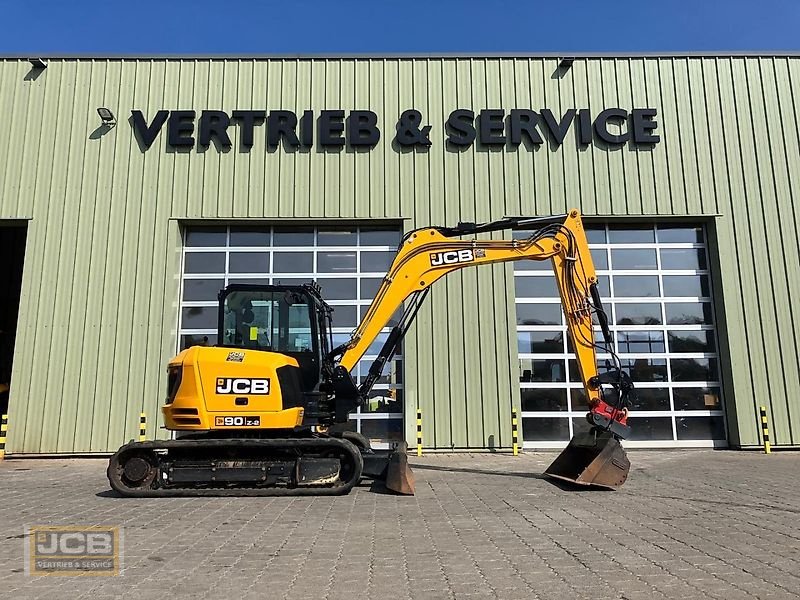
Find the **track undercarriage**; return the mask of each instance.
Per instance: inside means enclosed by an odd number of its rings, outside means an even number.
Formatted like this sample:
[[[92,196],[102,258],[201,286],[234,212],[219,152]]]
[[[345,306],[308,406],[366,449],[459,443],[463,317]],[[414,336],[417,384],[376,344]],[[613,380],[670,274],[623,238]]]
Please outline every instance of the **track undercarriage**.
[[[110,460],[107,475],[112,488],[123,496],[136,497],[203,496],[274,496],[339,495],[348,493],[363,477],[384,482],[389,489],[401,494],[413,494],[413,475],[408,467],[405,444],[391,451],[378,451],[371,449],[367,440],[358,434],[346,434],[340,437],[254,438],[224,438],[194,437],[168,441],[132,442],[120,448]]]

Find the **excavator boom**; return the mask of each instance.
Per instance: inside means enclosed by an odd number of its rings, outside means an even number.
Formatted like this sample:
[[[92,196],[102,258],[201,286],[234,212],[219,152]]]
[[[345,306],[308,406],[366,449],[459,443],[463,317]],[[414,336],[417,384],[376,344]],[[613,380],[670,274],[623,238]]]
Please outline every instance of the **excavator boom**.
[[[587,434],[576,436],[545,474],[577,483],[616,487],[623,484],[630,466],[618,441],[628,435],[626,400],[632,389],[630,378],[619,366],[606,316],[600,300],[596,276],[580,214],[576,209],[568,214],[556,217],[507,219],[487,224],[463,224],[455,228],[426,228],[413,231],[406,235],[391,266],[367,312],[348,342],[333,351],[340,375],[352,370],[392,317],[408,299],[412,299],[399,324],[391,333],[359,393],[363,398],[398,346],[426,293],[437,280],[454,271],[473,266],[521,260],[551,260],[559,291],[570,338],[590,409],[587,415],[591,428]],[[457,239],[464,235],[485,233],[509,229],[534,229],[527,239],[498,240],[490,239]],[[603,373],[598,372],[596,355],[598,347],[615,358],[615,367]],[[594,341],[593,314],[597,317],[603,336],[603,344]],[[611,387],[609,401],[605,398],[604,386]]]

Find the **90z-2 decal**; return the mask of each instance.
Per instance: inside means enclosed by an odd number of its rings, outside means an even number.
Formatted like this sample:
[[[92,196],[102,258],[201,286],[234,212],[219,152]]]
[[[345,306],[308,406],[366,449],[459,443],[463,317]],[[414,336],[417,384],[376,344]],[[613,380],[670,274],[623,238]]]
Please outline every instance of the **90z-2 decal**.
[[[462,249],[450,251],[429,253],[431,266],[440,266],[444,265],[471,262],[478,258],[485,257],[485,249]]]
[[[223,394],[246,395],[269,395],[270,391],[270,378],[226,378],[218,377],[216,380],[216,394]]]
[[[260,416],[254,416],[246,417],[244,416],[215,416],[215,427],[260,427]]]

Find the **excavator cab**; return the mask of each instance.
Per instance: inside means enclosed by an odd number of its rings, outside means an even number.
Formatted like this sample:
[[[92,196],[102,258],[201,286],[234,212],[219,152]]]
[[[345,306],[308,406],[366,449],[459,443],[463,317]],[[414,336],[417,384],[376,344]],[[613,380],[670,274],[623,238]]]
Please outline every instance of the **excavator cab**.
[[[242,348],[279,353],[294,359],[298,362],[303,390],[309,393],[320,384],[322,357],[330,348],[330,332],[325,315],[330,314],[330,308],[312,286],[299,286],[231,284],[219,293],[219,338],[221,347]]]

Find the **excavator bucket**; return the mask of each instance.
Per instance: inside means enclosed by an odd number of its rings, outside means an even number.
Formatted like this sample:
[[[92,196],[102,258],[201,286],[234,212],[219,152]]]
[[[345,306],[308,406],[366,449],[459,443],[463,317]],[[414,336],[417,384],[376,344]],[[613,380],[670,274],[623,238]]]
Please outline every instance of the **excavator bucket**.
[[[405,495],[415,495],[415,486],[414,475],[408,463],[407,446],[403,441],[392,454],[386,469],[385,480],[385,484],[386,488],[398,494]]]
[[[581,485],[601,487],[614,490],[619,487],[626,481],[630,467],[630,462],[618,439],[609,432],[593,430],[573,437],[569,444],[545,471],[545,476]]]

